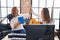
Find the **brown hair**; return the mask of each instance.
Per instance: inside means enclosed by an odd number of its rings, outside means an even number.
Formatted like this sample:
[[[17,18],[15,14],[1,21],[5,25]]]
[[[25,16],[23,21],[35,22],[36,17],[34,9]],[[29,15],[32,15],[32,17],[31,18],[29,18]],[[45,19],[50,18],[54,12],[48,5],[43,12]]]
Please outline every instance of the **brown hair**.
[[[16,14],[18,15],[18,11],[17,7],[13,7],[11,12],[13,16]]]
[[[43,8],[42,12],[43,10],[43,13],[40,13],[43,15],[43,19],[46,23],[50,23],[51,21],[48,8]]]

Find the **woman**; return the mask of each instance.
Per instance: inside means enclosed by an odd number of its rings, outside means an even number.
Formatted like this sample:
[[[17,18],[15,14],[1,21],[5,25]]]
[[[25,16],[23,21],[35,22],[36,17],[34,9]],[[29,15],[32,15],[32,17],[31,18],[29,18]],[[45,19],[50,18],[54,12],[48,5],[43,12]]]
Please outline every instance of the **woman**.
[[[50,17],[48,8],[43,8],[41,12],[41,17],[43,25],[44,24],[51,24],[52,22]]]
[[[26,33],[24,29],[22,24],[18,21],[18,16],[19,16],[17,7],[13,7],[12,11],[14,16],[15,17],[11,20],[10,24],[13,31],[11,32],[20,33]]]
[[[29,23],[30,24],[51,24],[52,22],[50,18],[49,12],[48,8],[43,8],[41,12],[41,22],[39,22],[32,18]],[[39,17],[40,17],[40,16],[39,15]]]
[[[9,20],[10,22],[12,18],[15,17],[15,13],[16,15],[15,11],[17,10],[16,7],[13,7],[11,13],[11,15],[10,13],[7,17]],[[17,12],[17,14],[18,14],[18,13]]]
[[[2,22],[7,18],[10,22],[13,17],[14,17],[14,13],[15,7],[13,7],[11,13],[12,14],[9,14],[0,21]]]

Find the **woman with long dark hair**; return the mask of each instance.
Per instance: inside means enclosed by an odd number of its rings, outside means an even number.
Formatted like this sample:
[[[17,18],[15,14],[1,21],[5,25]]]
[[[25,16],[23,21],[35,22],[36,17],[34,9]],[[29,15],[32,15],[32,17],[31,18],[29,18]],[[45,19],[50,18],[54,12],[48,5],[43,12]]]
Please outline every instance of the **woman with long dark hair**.
[[[48,8],[43,8],[41,12],[41,16],[42,22],[43,24],[47,24],[51,23],[51,18],[50,17]]]

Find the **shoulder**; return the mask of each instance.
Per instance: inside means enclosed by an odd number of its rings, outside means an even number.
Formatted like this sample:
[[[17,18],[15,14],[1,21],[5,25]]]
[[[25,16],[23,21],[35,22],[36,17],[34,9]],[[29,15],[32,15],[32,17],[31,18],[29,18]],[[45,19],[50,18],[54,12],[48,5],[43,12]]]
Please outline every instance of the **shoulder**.
[[[12,16],[12,14],[8,14],[7,17],[8,18]]]

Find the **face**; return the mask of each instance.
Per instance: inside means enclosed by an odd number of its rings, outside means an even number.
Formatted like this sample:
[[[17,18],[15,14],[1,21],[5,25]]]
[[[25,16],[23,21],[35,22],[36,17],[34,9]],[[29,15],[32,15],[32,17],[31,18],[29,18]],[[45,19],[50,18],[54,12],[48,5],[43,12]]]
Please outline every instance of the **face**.
[[[13,16],[18,16],[18,11],[17,7],[14,11],[13,9]]]
[[[41,18],[43,22],[44,20],[44,10],[42,9],[41,14]]]
[[[44,12],[42,8],[41,14],[41,18],[43,18]]]

